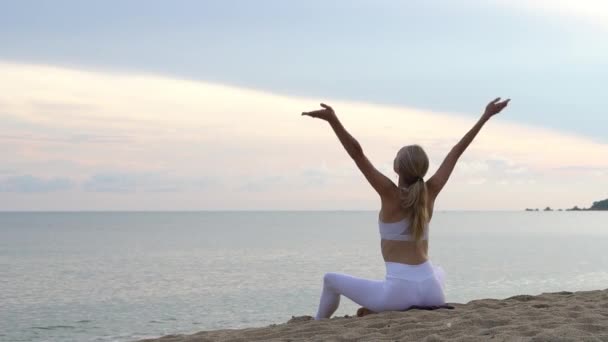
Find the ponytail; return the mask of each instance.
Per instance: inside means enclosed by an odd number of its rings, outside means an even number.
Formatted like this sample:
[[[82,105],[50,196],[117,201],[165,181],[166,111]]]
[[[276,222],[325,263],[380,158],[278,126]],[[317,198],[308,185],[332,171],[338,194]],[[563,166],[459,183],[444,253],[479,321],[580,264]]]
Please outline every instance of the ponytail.
[[[429,220],[429,216],[427,204],[428,202],[428,196],[426,184],[422,178],[417,178],[417,180],[407,188],[400,187],[400,193],[401,207],[410,213],[410,228],[415,241],[418,241],[422,239],[424,232]]]

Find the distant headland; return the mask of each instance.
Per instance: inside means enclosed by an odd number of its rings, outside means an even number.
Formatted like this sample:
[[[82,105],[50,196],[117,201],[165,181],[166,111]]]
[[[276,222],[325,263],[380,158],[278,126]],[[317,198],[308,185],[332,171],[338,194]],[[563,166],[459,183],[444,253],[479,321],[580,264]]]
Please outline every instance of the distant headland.
[[[565,209],[566,212],[567,211],[608,211],[608,199],[603,200],[592,203],[594,204],[589,208],[580,208],[577,206],[572,207],[574,208]],[[546,208],[541,211],[556,211],[550,207],[546,207]],[[528,208],[526,208],[525,211],[540,211],[538,208],[534,209]],[[557,209],[557,211],[565,211],[564,210],[564,209]]]

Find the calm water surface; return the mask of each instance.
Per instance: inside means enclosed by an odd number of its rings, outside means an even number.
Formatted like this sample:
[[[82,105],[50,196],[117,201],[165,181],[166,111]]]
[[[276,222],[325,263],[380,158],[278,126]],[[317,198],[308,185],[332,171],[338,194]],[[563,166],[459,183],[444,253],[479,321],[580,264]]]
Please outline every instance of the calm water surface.
[[[380,253],[375,212],[198,212],[194,213],[0,213],[0,341],[126,341],[172,333],[186,333],[210,329],[258,326],[284,322],[294,315],[314,314],[319,297],[322,275],[329,271],[347,272],[357,276],[382,279],[384,268]],[[449,302],[464,302],[479,298],[501,298],[519,294],[537,294],[543,292],[603,289],[608,287],[608,212],[437,212],[431,225],[430,257],[447,271],[447,297]],[[344,299],[337,314],[352,314],[358,306]]]

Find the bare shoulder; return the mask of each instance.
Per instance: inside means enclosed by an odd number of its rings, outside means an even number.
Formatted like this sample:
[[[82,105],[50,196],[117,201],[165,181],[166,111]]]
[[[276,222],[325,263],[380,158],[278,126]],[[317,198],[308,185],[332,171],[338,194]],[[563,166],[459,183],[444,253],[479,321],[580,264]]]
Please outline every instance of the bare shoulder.
[[[400,190],[393,182],[393,187],[383,196],[381,198],[381,205],[380,218],[384,221],[397,221],[402,219],[402,215],[401,203]]]

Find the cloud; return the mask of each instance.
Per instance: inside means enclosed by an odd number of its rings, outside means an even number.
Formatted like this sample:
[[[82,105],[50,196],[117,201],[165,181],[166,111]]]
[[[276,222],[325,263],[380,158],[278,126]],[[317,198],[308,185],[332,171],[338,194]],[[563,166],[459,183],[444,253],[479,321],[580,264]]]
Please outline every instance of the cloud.
[[[578,166],[574,166],[570,165],[570,166],[559,167],[554,169],[556,171],[565,175],[569,177],[578,175],[582,175],[594,177],[601,177],[608,176],[608,167],[598,167]]]
[[[0,140],[17,140],[33,142],[54,143],[127,143],[130,141],[129,137],[121,136],[108,136],[92,134],[80,133],[78,134],[73,134],[65,136],[39,135],[35,136],[19,135],[12,135],[8,134],[0,135]]]
[[[95,174],[84,181],[81,186],[84,191],[91,192],[125,193],[146,192],[178,192],[201,191],[211,186],[212,182],[207,179],[183,179],[160,174],[142,173],[138,174],[117,172],[115,173],[109,173]]]
[[[136,176],[120,174],[103,174],[101,175],[95,175],[83,183],[83,188],[85,191],[98,192],[119,192],[124,193],[129,192],[133,192],[137,190],[137,183],[138,181]]]
[[[292,191],[298,191],[323,188],[348,183],[353,180],[354,176],[359,176],[352,167],[348,168],[331,168],[324,164],[318,167],[306,168],[302,170],[291,170],[288,174],[280,175],[267,175],[246,181],[243,185],[239,187],[239,191],[256,192],[266,192],[283,188]]]
[[[481,160],[476,160],[470,161],[464,160],[459,162],[459,169],[458,167],[459,172],[467,174],[474,174],[483,173],[487,172],[490,168],[490,164],[486,162]]]
[[[327,179],[333,176],[326,170],[318,169],[308,169],[303,171],[301,175],[304,180],[305,186],[323,186],[327,185]]]
[[[241,191],[252,192],[264,192],[269,191],[278,186],[285,182],[285,178],[281,176],[269,176],[265,177],[248,181],[238,189]]]
[[[581,165],[567,165],[569,166],[556,167],[555,170],[564,171],[608,171],[608,168],[604,167],[592,167]]]
[[[532,11],[545,13],[553,15],[557,15],[583,19],[584,22],[593,24],[599,27],[608,28],[608,3],[604,0],[580,0],[576,1],[566,0],[536,0],[532,1],[528,0],[499,0],[495,2],[501,6],[510,7],[521,8]]]
[[[474,178],[476,179],[471,179],[467,181],[468,184],[475,185],[481,185],[486,183],[487,181],[487,179],[485,178]]]
[[[104,73],[46,66],[0,62],[0,73],[8,87],[0,95],[1,112],[0,148],[4,167],[18,174],[51,174],[71,182],[83,202],[89,197],[88,208],[94,207],[96,201],[106,204],[134,202],[159,207],[187,203],[189,207],[200,205],[200,209],[279,208],[335,209],[344,208],[375,208],[377,199],[326,123],[298,115],[303,111],[317,108],[319,99],[291,97],[215,84],[133,73]],[[539,202],[551,201],[558,197],[554,190],[568,191],[568,202],[602,196],[598,190],[608,182],[599,178],[588,184],[563,184],[563,168],[573,164],[582,169],[572,171],[576,179],[584,179],[585,169],[608,170],[608,145],[585,137],[509,121],[509,113],[520,110],[515,98],[510,107],[487,124],[462,158],[437,208],[519,208],[522,200]],[[394,180],[391,164],[398,147],[413,143],[420,143],[431,157],[431,175],[450,149],[473,124],[475,120],[456,113],[433,112],[425,109],[323,99],[333,105],[345,126],[360,142],[369,159]],[[111,194],[119,194],[124,202],[117,201]],[[470,187],[482,179],[483,186]],[[485,105],[486,99],[480,99],[480,109]],[[476,190],[475,196],[470,196],[471,187]],[[62,198],[58,195],[53,204]]]
[[[469,158],[464,158],[458,163],[452,179],[458,181],[466,181],[467,184],[474,185],[479,185],[491,183],[499,185],[516,184],[523,184],[539,176],[538,172],[530,170],[526,167],[508,159],[500,159],[500,157],[493,157],[488,159],[482,159],[472,160]]]
[[[72,189],[74,185],[72,181],[64,178],[41,178],[30,175],[21,175],[19,176],[12,176],[0,180],[0,192],[17,193],[40,193],[64,191]]]

